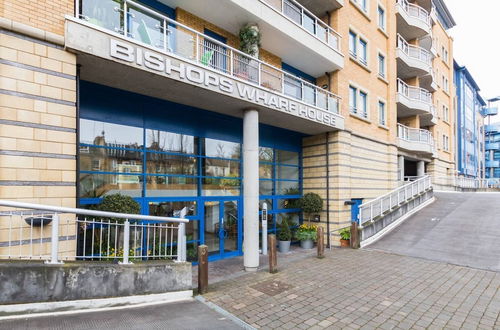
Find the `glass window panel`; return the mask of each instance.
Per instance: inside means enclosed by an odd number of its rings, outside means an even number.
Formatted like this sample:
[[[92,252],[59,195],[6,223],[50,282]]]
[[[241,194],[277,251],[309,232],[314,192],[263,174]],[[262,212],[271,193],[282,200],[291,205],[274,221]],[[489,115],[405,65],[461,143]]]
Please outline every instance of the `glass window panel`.
[[[195,201],[172,201],[167,202],[149,202],[149,214],[153,216],[175,217],[179,217],[182,210],[185,206],[187,209],[187,216],[193,216],[197,214],[197,205]]]
[[[80,149],[80,157],[79,162],[81,171],[87,171],[114,172],[129,173],[142,173],[143,169],[143,152],[133,150],[87,147]]]
[[[151,153],[147,152],[147,173],[156,174],[172,174],[193,175],[197,175],[197,158],[193,157],[189,157],[176,155],[171,155],[159,153]]]
[[[260,180],[259,183],[259,195],[273,195],[273,182],[268,180]]]
[[[261,161],[272,162],[274,158],[274,152],[272,148],[263,147],[259,147],[259,160]]]
[[[142,197],[142,176],[138,175],[108,174],[93,174],[81,173],[79,177],[79,190],[81,198],[98,198],[105,195],[118,193],[133,197]]]
[[[360,50],[360,54],[359,59],[362,63],[366,64],[367,62],[367,42],[361,39],[359,40]]]
[[[278,201],[278,205],[279,209],[296,209],[300,208],[300,200],[297,198],[291,198],[289,199],[281,199]],[[299,194],[298,190],[297,189],[297,194]]]
[[[143,147],[143,129],[136,127],[89,120],[81,119],[80,122],[80,143],[91,144],[102,146],[106,146],[139,149]]]
[[[157,176],[147,176],[146,195],[149,197],[170,197],[193,196],[197,196],[197,178],[179,177]]]
[[[157,130],[147,129],[146,132],[146,145],[149,150],[168,152],[182,153],[187,154],[197,154],[198,139],[192,136],[161,131]]]
[[[294,152],[276,149],[276,162],[279,163],[291,165],[299,165],[299,154],[298,152]]]
[[[262,199],[264,200],[259,200],[259,210],[262,210],[263,207],[263,203],[266,203],[267,205],[267,207],[268,211],[272,209],[273,207],[273,200],[271,199]]]
[[[300,221],[300,217],[298,213],[279,213],[278,216],[277,223],[281,224],[282,219],[286,216],[289,226],[294,227],[298,225]]]
[[[235,159],[240,159],[240,144],[238,143],[231,142],[206,138],[204,144],[205,150],[204,155],[208,157],[226,158]]]
[[[239,177],[239,173],[240,161],[233,161],[225,159],[212,159],[206,158],[208,159],[203,159],[204,163],[204,176],[227,177]]]
[[[299,189],[299,182],[289,181],[277,181],[277,194],[280,195],[284,195],[289,194],[290,191],[298,191]]]
[[[299,180],[299,168],[294,166],[277,166],[277,179]]]
[[[259,177],[261,178],[272,179],[273,177],[273,165],[269,164],[260,164],[259,167]]]
[[[350,31],[349,34],[349,50],[351,54],[356,55],[357,53],[357,36],[354,32]]]
[[[202,192],[203,196],[236,196],[240,194],[240,180],[236,179],[225,179],[207,178],[203,178],[203,190]]]

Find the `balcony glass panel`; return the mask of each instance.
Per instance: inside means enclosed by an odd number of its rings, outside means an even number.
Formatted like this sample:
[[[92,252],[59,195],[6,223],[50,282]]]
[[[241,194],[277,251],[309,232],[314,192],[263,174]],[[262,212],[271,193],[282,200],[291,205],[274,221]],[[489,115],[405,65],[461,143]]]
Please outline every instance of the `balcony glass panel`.
[[[286,0],[283,3],[283,13],[289,18],[298,24],[301,25],[302,20],[301,19],[301,9],[295,4],[290,1]]]
[[[285,81],[284,92],[285,94],[299,100],[302,99],[302,90],[301,81],[298,79],[289,75],[285,75],[284,83]]]
[[[82,2],[82,6],[81,10],[82,16],[89,22],[95,25],[117,32],[123,33],[122,16],[122,8],[123,8],[121,0],[86,0]]]

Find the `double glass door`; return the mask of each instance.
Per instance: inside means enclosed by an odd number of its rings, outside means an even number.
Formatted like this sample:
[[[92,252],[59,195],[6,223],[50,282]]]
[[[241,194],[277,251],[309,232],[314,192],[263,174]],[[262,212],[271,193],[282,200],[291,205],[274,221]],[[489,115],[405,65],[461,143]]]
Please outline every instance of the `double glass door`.
[[[239,245],[241,241],[241,227],[238,209],[238,200],[212,200],[204,202],[204,244],[208,246],[209,256],[215,257],[223,257],[237,254],[239,250]]]

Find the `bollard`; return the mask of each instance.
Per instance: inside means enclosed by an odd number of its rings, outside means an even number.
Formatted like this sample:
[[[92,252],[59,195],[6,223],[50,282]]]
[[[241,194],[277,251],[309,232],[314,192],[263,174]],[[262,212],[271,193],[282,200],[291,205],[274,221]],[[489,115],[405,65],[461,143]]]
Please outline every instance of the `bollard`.
[[[356,222],[352,222],[350,230],[350,242],[351,248],[359,248],[359,238],[358,223]]]
[[[199,245],[198,248],[198,294],[205,294],[208,290],[208,245]]]
[[[273,234],[269,235],[268,234],[268,238],[269,258],[269,272],[272,273],[276,273],[277,271],[277,261],[276,240],[276,236]]]
[[[324,241],[324,228],[320,226],[319,226],[317,230],[317,258],[321,258],[320,259],[324,258],[324,252],[325,248]]]

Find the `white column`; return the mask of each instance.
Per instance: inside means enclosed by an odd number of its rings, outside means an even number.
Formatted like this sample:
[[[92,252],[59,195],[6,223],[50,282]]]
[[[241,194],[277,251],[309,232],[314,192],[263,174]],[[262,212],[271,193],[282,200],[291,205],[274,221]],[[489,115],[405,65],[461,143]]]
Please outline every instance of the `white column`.
[[[424,176],[425,174],[425,162],[421,160],[417,162],[417,176],[420,177]]]
[[[405,171],[404,166],[404,156],[400,155],[399,157],[398,155],[398,180],[400,181],[404,181],[404,175]]]
[[[244,241],[243,245],[244,253],[244,266],[246,271],[256,271],[259,265],[259,218],[258,214],[259,210],[259,160],[258,156],[259,138],[259,119],[257,110],[250,109],[244,111],[243,124],[243,189],[244,207],[243,211],[244,231]]]

